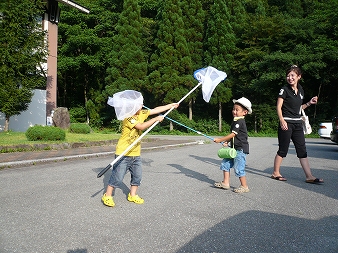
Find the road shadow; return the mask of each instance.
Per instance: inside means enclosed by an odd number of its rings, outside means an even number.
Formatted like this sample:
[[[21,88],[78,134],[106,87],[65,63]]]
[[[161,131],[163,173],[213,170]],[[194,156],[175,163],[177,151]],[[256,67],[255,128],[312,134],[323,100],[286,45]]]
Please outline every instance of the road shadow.
[[[209,184],[214,185],[215,180],[213,179],[211,179],[204,174],[197,172],[194,170],[184,167],[179,164],[168,164],[168,165],[173,167],[180,171],[180,173],[184,174],[185,176],[199,180],[202,182],[205,182]],[[208,157],[204,157],[193,155],[189,155],[189,157],[191,157],[195,159],[203,162],[207,164],[216,167],[214,168],[219,168],[221,161],[221,160]]]
[[[202,182],[205,182],[212,185],[214,184],[214,180],[211,179],[204,174],[200,173],[190,169],[184,167],[178,164],[166,164],[173,167],[179,171],[181,171],[179,172],[187,177],[193,178],[198,180]]]
[[[334,253],[338,252],[338,233],[337,224],[338,216],[331,216],[318,220],[314,220],[253,210],[241,213],[223,221],[214,226],[209,228],[179,249],[176,253],[197,252],[211,252],[215,253],[232,252],[250,253],[254,252],[267,253],[273,252],[278,253],[292,252],[303,253],[313,252],[320,253]]]
[[[211,165],[215,166],[219,168],[222,161],[222,159],[218,158],[220,159],[209,158],[211,157],[205,157],[193,155],[189,155],[189,157],[191,157],[195,159]]]
[[[73,250],[67,250],[67,253],[87,253],[88,252],[87,249],[77,249]]]
[[[338,199],[338,192],[336,188],[336,183],[338,180],[338,171],[334,170],[330,170],[311,168],[312,174],[320,178],[323,178],[325,182],[321,185],[317,185],[305,183],[305,176],[297,158],[295,161],[300,166],[296,167],[282,166],[281,171],[283,176],[287,178],[287,182],[277,182],[280,183],[286,183],[300,188],[319,193],[334,199]],[[190,169],[183,167],[179,165],[175,165],[171,165],[179,170],[187,176],[196,178],[202,181],[213,184],[215,180],[208,179],[204,179],[205,175],[199,173]],[[259,176],[264,177],[268,180],[272,180],[270,177],[273,171],[273,167],[269,167],[263,170],[259,170],[252,167],[246,166],[246,171],[248,175],[253,174]],[[193,155],[188,155],[195,159],[203,162],[207,164],[215,166],[219,168],[221,160],[212,158]],[[296,151],[292,148],[291,149],[291,153]]]
[[[310,168],[313,175],[319,178],[323,178],[324,182],[323,184],[311,184],[305,182],[305,175],[299,163],[299,167],[281,166],[281,173],[288,181],[278,182],[276,179],[277,183],[284,183],[288,184],[304,189],[318,193],[334,199],[338,199],[338,192],[337,188],[336,183],[338,179],[338,171],[334,170],[330,170]],[[263,171],[250,167],[246,168],[247,173],[253,174],[265,177],[270,180],[274,180],[269,177],[273,171],[273,167],[269,167]]]

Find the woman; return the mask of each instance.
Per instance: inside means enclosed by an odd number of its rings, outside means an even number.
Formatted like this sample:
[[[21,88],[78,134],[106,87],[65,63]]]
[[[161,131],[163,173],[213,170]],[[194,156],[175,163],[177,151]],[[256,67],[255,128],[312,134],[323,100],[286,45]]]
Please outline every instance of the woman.
[[[291,138],[296,150],[297,156],[304,171],[306,178],[306,183],[311,183],[315,184],[324,183],[323,179],[316,178],[312,175],[308,161],[304,135],[303,131],[301,115],[301,108],[304,109],[312,105],[317,103],[317,96],[312,98],[309,102],[302,104],[304,96],[304,91],[301,85],[298,84],[302,74],[300,68],[294,64],[286,71],[286,78],[288,85],[283,87],[280,91],[277,101],[277,112],[280,123],[278,129],[278,134],[279,148],[275,157],[274,164],[274,169],[271,178],[280,181],[287,181],[280,173],[280,168],[283,158],[287,155]]]

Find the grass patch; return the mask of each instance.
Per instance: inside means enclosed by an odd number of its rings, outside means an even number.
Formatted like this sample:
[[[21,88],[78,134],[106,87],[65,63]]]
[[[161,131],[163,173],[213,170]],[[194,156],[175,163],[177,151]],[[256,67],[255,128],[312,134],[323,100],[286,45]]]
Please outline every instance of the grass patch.
[[[21,145],[28,144],[26,145],[41,144],[46,144],[44,143],[52,144],[71,143],[75,143],[93,141],[101,141],[117,139],[120,137],[120,134],[112,133],[96,133],[96,132],[88,134],[81,134],[66,132],[66,137],[64,141],[28,141],[26,137],[24,132],[14,132],[11,131],[7,132],[0,132],[0,146],[6,146]]]
[[[76,143],[80,143],[100,141],[114,140],[120,138],[120,133],[117,133],[108,131],[96,132],[92,132],[89,134],[83,134],[66,132],[66,137],[64,141],[28,141],[26,137],[24,132],[14,132],[10,131],[8,132],[0,132],[0,146],[30,145],[39,144],[47,144]],[[172,132],[152,132],[143,138],[146,139],[152,135],[160,134],[163,135],[183,135],[181,136],[190,135],[194,135],[198,136],[198,134],[192,133],[187,133],[176,131]],[[277,133],[260,133],[248,132],[249,137],[277,137]],[[223,136],[229,133],[226,131],[211,134],[207,134],[212,137],[215,136]],[[307,138],[319,138],[318,133],[314,132],[309,135],[304,136]]]

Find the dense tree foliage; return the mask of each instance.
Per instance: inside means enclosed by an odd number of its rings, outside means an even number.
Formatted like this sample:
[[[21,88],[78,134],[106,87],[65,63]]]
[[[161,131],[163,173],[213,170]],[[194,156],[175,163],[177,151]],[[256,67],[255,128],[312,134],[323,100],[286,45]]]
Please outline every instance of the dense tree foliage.
[[[83,118],[95,125],[99,125],[105,123],[105,110],[106,98],[103,94],[106,85],[105,81],[106,71],[109,65],[109,56],[112,50],[112,39],[115,33],[115,27],[120,15],[121,7],[119,4],[114,4],[112,1],[102,0],[97,2],[87,1],[83,1],[85,6],[90,9],[90,15],[82,13],[75,9],[62,7],[65,11],[62,10],[61,21],[59,25],[58,89],[58,105],[72,108],[77,111],[82,111],[86,113]]]
[[[136,1],[130,0],[124,0],[123,9],[119,17],[119,19],[115,28],[116,33],[113,37],[111,50],[108,61],[109,65],[108,69],[107,69],[106,84],[105,90],[102,97],[105,100],[107,96],[111,96],[115,93],[122,90],[142,90],[147,86],[145,85],[147,74],[147,54],[143,51],[144,43],[142,39],[144,35],[140,13],[141,8]]]
[[[0,111],[5,114],[5,127],[4,131],[8,131],[9,123],[9,118],[14,115],[18,115],[23,111],[27,110],[33,94],[33,89],[45,87],[46,80],[44,71],[41,66],[41,62],[45,61],[47,52],[44,42],[44,32],[42,31],[41,20],[42,1],[35,1],[23,0],[19,1],[10,0],[0,3],[0,100]]]
[[[337,46],[338,1],[310,0],[281,1],[273,0],[217,0],[213,1],[207,0],[162,0],[116,1],[102,0],[96,1],[76,0],[91,10],[90,14],[82,14],[62,5],[61,20],[59,27],[60,40],[59,47],[58,105],[73,108],[86,107],[88,119],[97,126],[107,126],[109,119],[114,119],[114,114],[106,105],[106,100],[110,93],[124,89],[138,89],[144,94],[146,104],[150,106],[178,101],[197,83],[192,77],[194,70],[211,65],[227,73],[229,77],[217,87],[209,105],[202,100],[200,91],[196,91],[182,103],[178,111],[181,117],[184,114],[195,120],[206,120],[231,121],[232,99],[244,96],[251,100],[253,107],[253,114],[247,117],[248,126],[251,131],[264,132],[275,131],[278,121],[275,110],[276,97],[281,86],[285,84],[285,71],[291,64],[298,64],[303,70],[302,84],[306,93],[305,101],[319,94],[319,104],[306,110],[312,122],[331,118],[338,111],[337,78],[338,44]]]

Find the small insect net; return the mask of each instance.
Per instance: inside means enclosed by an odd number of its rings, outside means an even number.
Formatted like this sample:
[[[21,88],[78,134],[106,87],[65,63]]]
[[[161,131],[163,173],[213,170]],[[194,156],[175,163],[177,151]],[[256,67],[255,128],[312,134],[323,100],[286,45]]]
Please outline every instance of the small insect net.
[[[131,90],[126,90],[114,94],[113,97],[109,97],[107,103],[109,105],[113,107],[114,107],[116,115],[118,120],[122,120],[129,117],[133,116],[136,112],[142,108],[143,104],[143,97],[141,93],[137,91]]]
[[[194,73],[194,78],[198,80],[198,81],[202,83],[202,89],[203,99],[207,102],[209,102],[212,94],[217,85],[227,77],[227,73],[220,71],[213,67],[209,66],[208,67],[197,70]]]

